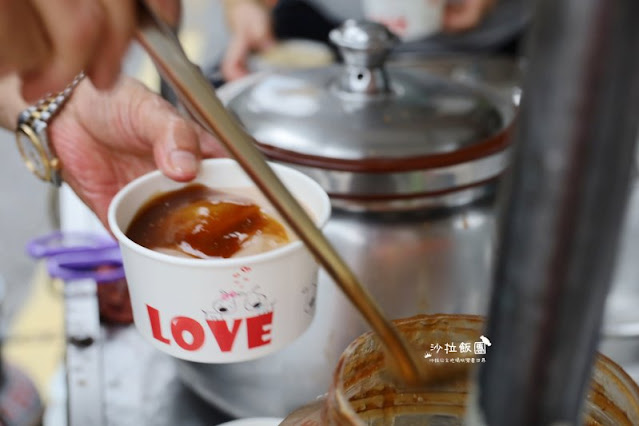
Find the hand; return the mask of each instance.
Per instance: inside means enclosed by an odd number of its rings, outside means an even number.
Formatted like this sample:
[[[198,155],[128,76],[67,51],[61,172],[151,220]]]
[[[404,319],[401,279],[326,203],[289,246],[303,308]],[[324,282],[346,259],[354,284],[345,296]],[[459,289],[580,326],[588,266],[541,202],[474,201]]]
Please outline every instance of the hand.
[[[496,0],[457,0],[452,2],[448,2],[445,9],[443,25],[444,31],[451,32],[460,32],[469,30],[479,25],[487,13],[494,7]]]
[[[72,80],[81,70],[85,71],[96,87],[103,89],[112,87],[119,75],[121,60],[136,29],[136,1],[132,0],[0,0],[0,77],[17,71],[23,82],[22,95],[28,101],[33,101],[48,92],[57,92]],[[176,24],[179,18],[180,0],[148,0],[148,4],[162,18],[171,24]]]
[[[111,92],[99,92],[87,81],[83,81],[76,89],[71,98],[49,127],[51,142],[62,164],[62,177],[106,226],[108,205],[118,190],[131,180],[158,167],[167,176],[178,181],[189,181],[197,175],[200,157],[224,156],[225,152],[215,139],[196,124],[181,117],[171,105],[134,80],[124,77]]]
[[[240,0],[228,5],[227,19],[232,32],[232,36],[222,63],[221,72],[228,82],[242,77],[248,74],[246,63],[248,55],[253,51],[263,51],[272,46],[275,42],[270,14],[270,10],[258,0]]]

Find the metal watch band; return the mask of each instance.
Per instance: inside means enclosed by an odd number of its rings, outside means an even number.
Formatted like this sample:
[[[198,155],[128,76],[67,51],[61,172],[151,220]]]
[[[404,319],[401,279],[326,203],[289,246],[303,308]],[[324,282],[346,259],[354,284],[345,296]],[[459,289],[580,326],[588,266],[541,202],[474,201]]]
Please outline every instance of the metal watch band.
[[[67,102],[75,88],[86,75],[82,72],[74,78],[72,82],[59,93],[46,96],[21,112],[18,119],[18,129],[26,127],[31,130],[38,139],[46,157],[48,162],[49,173],[48,180],[58,187],[62,182],[59,171],[60,164],[48,138],[47,129],[48,125],[52,119],[61,109],[63,105]]]
[[[27,124],[37,121],[41,121],[47,124],[69,98],[72,92],[84,77],[86,75],[82,72],[62,91],[56,94],[46,96],[35,104],[22,111],[19,118],[19,122]]]

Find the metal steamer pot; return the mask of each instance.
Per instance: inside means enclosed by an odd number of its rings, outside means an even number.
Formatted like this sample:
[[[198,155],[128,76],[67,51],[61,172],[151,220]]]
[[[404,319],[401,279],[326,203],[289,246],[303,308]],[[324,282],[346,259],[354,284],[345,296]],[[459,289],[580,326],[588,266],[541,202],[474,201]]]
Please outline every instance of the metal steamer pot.
[[[426,72],[420,66],[385,67],[385,60],[396,39],[381,25],[350,21],[331,33],[331,39],[340,49],[346,64],[318,69],[259,74],[221,88],[218,93],[254,137],[268,158],[299,169],[318,181],[332,197],[334,213],[324,231],[390,317],[397,318],[427,313],[483,313],[488,297],[494,218],[492,193],[496,182],[507,164],[508,145],[507,132],[515,112],[512,95],[470,86]],[[279,353],[255,361],[224,365],[214,365],[177,361],[184,382],[209,401],[238,418],[265,415],[281,417],[328,390],[333,369],[344,347],[368,329],[331,279],[321,271],[319,278],[314,323],[298,341]]]

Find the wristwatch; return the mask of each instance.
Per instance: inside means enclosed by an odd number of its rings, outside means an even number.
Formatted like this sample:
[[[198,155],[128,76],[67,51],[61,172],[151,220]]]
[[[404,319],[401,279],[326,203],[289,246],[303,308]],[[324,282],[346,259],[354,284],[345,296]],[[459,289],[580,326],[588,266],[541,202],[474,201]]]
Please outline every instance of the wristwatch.
[[[47,130],[49,123],[70,97],[74,89],[85,75],[81,73],[62,91],[56,94],[47,96],[23,111],[19,116],[16,131],[16,139],[19,151],[28,169],[32,171],[38,178],[58,186],[62,183],[60,172],[60,163],[50,143]]]

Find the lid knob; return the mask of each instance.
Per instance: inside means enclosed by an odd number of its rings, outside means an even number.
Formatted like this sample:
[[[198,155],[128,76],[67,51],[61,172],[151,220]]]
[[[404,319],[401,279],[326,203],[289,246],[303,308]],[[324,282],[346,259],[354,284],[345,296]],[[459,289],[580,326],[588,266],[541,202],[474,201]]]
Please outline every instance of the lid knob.
[[[368,21],[347,20],[339,27],[332,30],[329,35],[330,39],[338,48],[344,60],[345,68],[338,83],[339,90],[348,93],[375,95],[390,93],[390,82],[384,68],[385,61],[393,47],[399,42],[398,37],[381,24]]]

